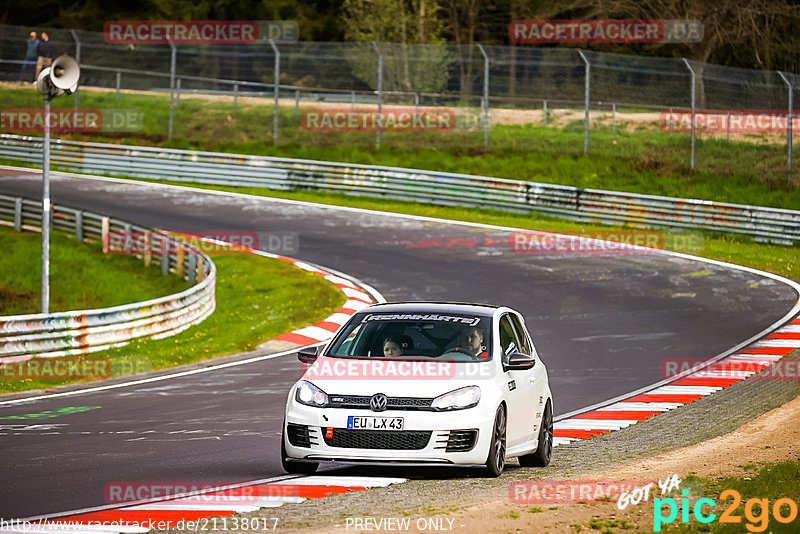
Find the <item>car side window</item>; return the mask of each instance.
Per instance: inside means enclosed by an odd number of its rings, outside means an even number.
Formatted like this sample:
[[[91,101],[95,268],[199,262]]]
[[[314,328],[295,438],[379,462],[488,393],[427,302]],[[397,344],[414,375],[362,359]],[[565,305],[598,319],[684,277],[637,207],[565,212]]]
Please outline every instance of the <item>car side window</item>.
[[[500,336],[500,341],[502,353],[502,359],[503,363],[508,363],[509,355],[518,349],[519,345],[512,324],[508,315],[506,313],[501,319],[499,324]]]
[[[517,337],[519,341],[519,351],[529,355],[532,354],[531,344],[528,337],[520,319],[517,315],[512,314],[510,317],[517,334]]]

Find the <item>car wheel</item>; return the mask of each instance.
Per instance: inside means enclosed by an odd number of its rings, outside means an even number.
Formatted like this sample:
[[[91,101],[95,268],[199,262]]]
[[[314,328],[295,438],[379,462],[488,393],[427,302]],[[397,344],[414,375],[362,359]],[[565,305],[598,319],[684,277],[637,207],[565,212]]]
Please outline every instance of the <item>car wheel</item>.
[[[499,477],[505,466],[506,438],[506,412],[504,406],[500,406],[497,410],[489,453],[486,463],[487,472],[490,477]]]
[[[319,464],[310,462],[294,462],[286,459],[287,455],[285,445],[285,434],[282,432],[281,441],[281,461],[283,469],[288,473],[295,474],[312,474],[317,471]]]
[[[519,457],[519,462],[522,467],[545,467],[550,463],[552,454],[553,436],[553,417],[551,403],[549,399],[545,407],[539,434],[538,445],[537,450],[533,453]]]

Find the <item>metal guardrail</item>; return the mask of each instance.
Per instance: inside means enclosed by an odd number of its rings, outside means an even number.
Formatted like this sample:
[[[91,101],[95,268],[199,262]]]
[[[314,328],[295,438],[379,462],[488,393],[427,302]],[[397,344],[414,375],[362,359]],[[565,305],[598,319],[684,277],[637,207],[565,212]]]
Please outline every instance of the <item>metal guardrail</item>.
[[[201,251],[166,234],[138,226],[129,222],[63,206],[52,205],[52,228],[72,233],[80,243],[89,237],[107,243],[109,234],[120,233],[125,236],[147,233],[153,239],[162,239],[159,250],[169,253],[154,256],[142,255],[146,266],[153,259],[160,259],[162,274],[173,272],[196,284],[183,292],[151,300],[101,309],[42,314],[17,315],[0,317],[0,363],[23,361],[35,357],[54,357],[100,351],[124,345],[135,339],[145,337],[157,339],[171,336],[202,321],[214,311],[216,268],[212,260]],[[0,195],[0,221],[11,222],[17,230],[27,229],[41,232],[41,202],[15,197]]]
[[[51,145],[51,165],[75,172],[234,186],[260,187],[277,189],[330,190],[354,194],[450,205],[473,206],[519,211],[536,211],[577,221],[700,229],[744,234],[757,239],[789,244],[800,239],[800,211],[600,190],[516,180],[411,169],[271,157],[67,141],[53,141]],[[41,160],[42,138],[0,134],[0,157],[36,163]]]

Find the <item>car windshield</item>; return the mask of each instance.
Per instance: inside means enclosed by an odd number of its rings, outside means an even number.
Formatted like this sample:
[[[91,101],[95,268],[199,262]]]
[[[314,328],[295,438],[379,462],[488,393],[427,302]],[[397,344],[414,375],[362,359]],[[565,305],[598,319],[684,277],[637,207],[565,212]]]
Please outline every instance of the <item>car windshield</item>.
[[[326,354],[333,357],[383,358],[394,357],[405,358],[440,358],[455,362],[484,361],[491,359],[491,318],[464,314],[404,313],[360,313],[353,318],[336,338]]]

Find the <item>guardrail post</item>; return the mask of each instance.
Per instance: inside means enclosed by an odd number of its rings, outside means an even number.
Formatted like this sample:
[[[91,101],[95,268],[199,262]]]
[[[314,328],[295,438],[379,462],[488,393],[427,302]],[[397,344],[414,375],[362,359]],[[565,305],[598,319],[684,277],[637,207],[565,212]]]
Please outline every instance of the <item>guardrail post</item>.
[[[121,81],[121,71],[117,70],[116,75],[116,85],[115,100],[119,100]]]
[[[159,239],[161,240],[161,272],[163,276],[167,276],[169,273],[169,258],[170,240],[167,236],[159,235]]]
[[[131,252],[130,246],[133,241],[132,236],[131,225],[127,223],[123,225],[123,243],[124,243],[122,252],[127,254],[130,250],[132,255],[136,255]]]
[[[22,231],[22,198],[15,198],[14,221],[14,227],[15,231],[20,232]]]
[[[378,56],[377,84],[378,104],[378,114],[376,138],[376,148],[380,148],[381,144],[382,116],[382,90],[383,56],[376,42],[373,41],[372,44]]]
[[[793,98],[793,86],[782,72],[778,71],[779,76],[782,78],[788,89],[788,104],[787,127],[787,163],[788,175],[787,180],[791,183],[792,167],[792,156],[793,142],[792,138],[793,134],[792,130]]]
[[[190,253],[188,260],[188,271],[186,275],[186,279],[189,283],[196,278],[197,274],[197,257],[195,253]]]
[[[585,55],[582,50],[578,50],[578,52],[585,65],[585,121],[584,144],[584,154],[588,153],[589,139],[589,127],[590,113],[589,109],[590,101],[590,63],[588,59]]]
[[[181,77],[177,77],[176,84],[176,106],[179,106],[180,102],[181,92]]]
[[[75,233],[76,239],[79,243],[83,243],[83,211],[79,210],[75,212]]]
[[[152,257],[151,248],[151,230],[144,230],[144,266],[146,267],[150,266]]]
[[[238,92],[238,88],[239,84],[235,82],[234,87],[234,91],[233,108],[236,109],[237,107]]]
[[[484,59],[484,71],[483,110],[484,142],[484,148],[488,150],[489,115],[488,117],[489,109],[489,58],[481,44],[477,44],[478,47]]]
[[[278,138],[279,101],[280,66],[280,54],[279,50],[275,44],[274,40],[270,39],[269,42],[275,55],[274,66],[274,107],[273,130],[273,144],[277,144]]]
[[[168,139],[171,139],[173,132],[174,110],[174,97],[175,81],[176,59],[176,47],[174,43],[170,42],[169,44],[171,49],[170,74],[170,102],[168,126]]]
[[[184,257],[184,247],[182,243],[176,242],[177,246],[176,257],[176,273],[179,277],[183,277],[184,271],[184,267],[183,263]]]
[[[81,43],[75,30],[71,29],[70,31],[75,42],[76,46],[75,60],[80,66],[81,58]],[[78,114],[79,100],[79,84],[74,93],[74,116],[76,119]]]
[[[543,99],[543,127],[547,127],[548,114],[547,107],[547,101]]]
[[[684,58],[682,58],[684,63],[691,74],[691,150],[691,168],[694,169],[695,167],[696,131],[696,74],[688,61]]]

